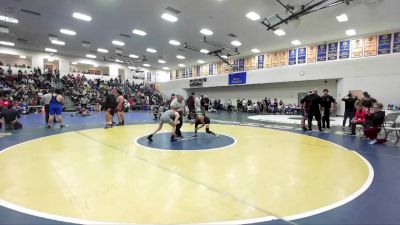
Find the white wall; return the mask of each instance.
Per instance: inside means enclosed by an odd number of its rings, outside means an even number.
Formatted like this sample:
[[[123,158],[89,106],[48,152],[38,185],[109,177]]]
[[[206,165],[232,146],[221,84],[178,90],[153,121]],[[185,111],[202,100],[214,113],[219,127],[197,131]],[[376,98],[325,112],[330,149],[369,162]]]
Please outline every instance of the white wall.
[[[391,55],[378,56],[358,59],[342,60],[290,66],[285,67],[250,71],[247,72],[247,84],[277,83],[285,86],[284,82],[304,81],[308,82],[318,80],[339,80],[335,89],[339,91],[333,97],[339,99],[338,103],[338,114],[342,114],[344,110],[344,104],[339,100],[351,90],[360,90],[367,91],[374,96],[385,105],[390,104],[400,104],[399,83],[400,73],[399,65],[400,61],[400,54],[389,54]],[[160,84],[161,92],[171,92],[170,88],[176,92],[180,89],[189,90],[189,79],[182,80],[175,80]],[[218,75],[214,76],[206,76],[207,80],[204,84],[203,87],[224,87],[228,86],[228,75]],[[248,95],[256,94],[249,85],[247,89]],[[233,87],[227,87],[226,91]]]
[[[231,99],[235,106],[237,99],[251,99],[252,101],[262,99],[266,97],[273,99],[276,98],[283,101],[286,104],[292,103],[298,104],[298,93],[304,93],[310,90],[317,89],[319,94],[323,92],[321,91],[325,88],[329,90],[332,96],[337,96],[337,84],[336,80],[326,80],[326,84],[324,80],[320,80],[316,81],[309,81],[291,82],[277,83],[267,84],[245,85],[226,87],[200,88],[190,89],[197,94],[207,95],[211,99],[219,99],[223,102],[228,99]]]

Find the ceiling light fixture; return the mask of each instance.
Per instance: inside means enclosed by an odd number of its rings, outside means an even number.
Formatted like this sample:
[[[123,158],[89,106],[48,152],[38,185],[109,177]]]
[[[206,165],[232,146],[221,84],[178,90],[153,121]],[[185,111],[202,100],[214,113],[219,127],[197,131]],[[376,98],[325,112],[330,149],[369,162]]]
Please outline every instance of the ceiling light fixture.
[[[165,60],[161,59],[160,60],[159,58],[158,63],[163,64],[167,63],[166,62]]]
[[[60,33],[61,33],[73,36],[76,35],[76,32],[71,30],[65,29],[60,29]]]
[[[178,18],[168,13],[165,13],[161,15],[161,18],[167,21],[171,22],[175,22],[179,19]]]
[[[6,22],[18,24],[19,20],[18,22],[18,19],[13,18],[1,15],[0,16],[0,20]]]
[[[259,53],[261,51],[259,49],[253,48],[255,49],[251,49],[251,52],[255,53]]]
[[[298,40],[294,40],[290,42],[292,43],[291,44],[296,46],[301,45],[301,42]]]
[[[342,14],[338,16],[336,16],[337,21],[340,22],[347,22],[348,20],[348,18],[346,14]]]
[[[229,57],[226,55],[222,55],[221,58],[227,59]]]
[[[114,61],[118,63],[123,63],[124,61],[117,59]]]
[[[196,61],[201,64],[205,63],[205,61],[201,60]]]
[[[170,40],[169,43],[169,44],[173,45],[178,46],[181,44],[179,41],[174,40]]]
[[[209,50],[205,49],[201,49],[200,52],[206,54],[210,53],[209,52]]]
[[[77,65],[79,63],[75,62],[70,63],[73,65]]]
[[[132,54],[130,54],[129,57],[132,58],[136,58],[134,59],[139,58],[139,56]]]
[[[9,32],[9,28],[4,26],[1,26],[0,24],[0,31],[1,33],[5,33],[8,34]]]
[[[246,17],[253,21],[259,20],[261,18],[260,15],[254,12],[250,12],[246,14]]]
[[[49,48],[45,48],[45,51],[48,52],[56,53],[58,51],[55,49]]]
[[[353,29],[348,29],[350,30],[346,30],[346,32],[345,32],[347,36],[352,36],[356,35],[356,31]]]
[[[185,67],[187,65],[183,64],[180,64],[177,66],[181,67]]]
[[[96,55],[88,54],[85,56],[88,58],[94,58],[92,59],[96,58]]]
[[[20,55],[19,58],[24,59],[28,58],[24,55]]]
[[[273,32],[278,36],[284,36],[286,34],[284,30],[280,29],[278,29]]]
[[[150,67],[152,65],[148,64],[143,64],[144,67]]]
[[[135,29],[131,32],[134,34],[141,36],[145,36],[148,34],[146,32],[141,30]]]
[[[206,28],[204,28],[200,30],[200,34],[201,33],[207,36],[213,35],[213,32],[210,30]]]
[[[108,53],[109,51],[107,49],[99,48],[98,47],[97,51],[103,53]]]
[[[147,48],[146,51],[152,53],[157,53],[157,50],[152,48]]]
[[[161,69],[165,70],[169,70],[171,68],[167,67],[164,67]]]
[[[52,40],[51,43],[57,45],[61,45],[61,46],[65,45],[65,42],[58,40]]]
[[[242,45],[242,43],[236,40],[235,40],[231,42],[232,45],[237,47]]]
[[[72,16],[74,17],[74,18],[86,21],[91,21],[92,19],[92,17],[88,15],[76,12],[75,13],[74,12]]]
[[[176,58],[181,59],[185,59],[186,57],[181,55],[177,55]]]
[[[113,39],[112,44],[119,46],[123,46],[126,44],[123,42],[118,40],[114,40]]]
[[[2,45],[11,46],[15,46],[15,43],[10,42],[6,41],[0,41],[1,46]]]

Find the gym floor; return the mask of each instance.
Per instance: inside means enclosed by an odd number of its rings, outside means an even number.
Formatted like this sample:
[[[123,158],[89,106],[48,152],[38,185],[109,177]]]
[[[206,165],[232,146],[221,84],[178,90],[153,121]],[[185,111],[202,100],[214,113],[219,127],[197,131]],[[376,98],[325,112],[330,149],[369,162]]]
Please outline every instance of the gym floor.
[[[24,128],[18,131],[0,132],[0,224],[108,224],[112,223],[139,224],[188,224],[209,223],[232,224],[397,224],[400,220],[400,146],[392,143],[385,145],[368,145],[368,140],[355,137],[339,135],[341,130],[333,128],[331,133],[303,132],[294,124],[248,119],[255,114],[219,112],[210,114],[211,130],[221,135],[217,137],[202,132],[197,137],[193,137],[193,126],[186,122],[183,128],[185,138],[172,144],[169,140],[170,125],[165,126],[162,132],[154,136],[154,142],[148,143],[145,137],[157,127],[150,112],[134,112],[126,114],[127,126],[104,129],[104,114],[100,112],[88,117],[64,115],[67,127],[46,129],[43,114],[26,115],[21,118]]]

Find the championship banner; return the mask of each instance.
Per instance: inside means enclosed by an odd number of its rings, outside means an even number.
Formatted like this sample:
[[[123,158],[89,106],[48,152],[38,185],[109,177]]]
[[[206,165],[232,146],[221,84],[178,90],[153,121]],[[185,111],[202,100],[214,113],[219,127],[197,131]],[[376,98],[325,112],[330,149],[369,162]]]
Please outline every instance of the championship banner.
[[[272,55],[271,58],[271,66],[274,67],[279,67],[280,63],[280,54],[279,52],[275,52],[270,55]]]
[[[186,69],[183,69],[181,70],[182,78],[186,78],[187,77],[186,74]]]
[[[174,80],[173,79],[174,76],[173,71],[169,71],[170,75],[170,80]]]
[[[297,52],[296,49],[291,49],[293,50],[289,50],[289,65],[295,65],[296,63],[296,58],[297,54],[295,53]]]
[[[237,60],[233,60],[234,71],[235,70],[239,70],[239,61]]]
[[[213,75],[214,69],[213,71],[214,67],[213,69],[213,64],[209,64],[208,67],[209,65],[208,75]]]
[[[260,55],[258,56],[257,57],[257,68],[259,69],[263,69],[264,67],[264,55]]]
[[[289,51],[287,50],[283,51],[281,51],[280,54],[280,63],[279,63],[281,67],[284,66],[288,66],[288,58],[289,54],[288,56]]]
[[[339,45],[339,59],[348,59],[350,55],[350,40],[345,40],[347,41],[341,41]]]
[[[177,70],[175,71],[176,79],[180,79],[179,72],[179,70]]]
[[[317,60],[318,62],[322,61],[326,61],[327,47],[327,45],[325,44],[321,45],[318,45],[318,53]]]
[[[305,48],[299,48],[297,51],[298,57],[297,62],[298,64],[302,64],[306,63],[306,55],[307,49]]]
[[[391,50],[391,43],[392,35],[390,34],[385,34],[383,35],[379,35],[378,46],[378,54],[390,54]]]
[[[200,76],[200,72],[201,72],[200,66],[196,66],[196,75],[197,77]]]
[[[314,63],[316,62],[317,52],[317,47],[315,46],[309,46],[308,49],[308,53],[307,62],[310,63]]]
[[[257,65],[257,56],[252,56],[251,59],[251,70],[256,70],[258,66]]]
[[[228,85],[229,85],[246,84],[246,80],[247,74],[246,72],[241,72],[237,73],[229,74],[229,80]]]
[[[223,72],[223,63],[221,62],[220,61],[217,65],[217,74],[222,74]]]
[[[272,53],[267,53],[265,56],[264,60],[265,60],[264,68],[271,68],[272,66]]]
[[[393,47],[393,53],[399,53],[400,51],[400,32],[394,34]]]
[[[193,73],[193,70],[191,66],[188,71],[189,73],[189,77],[192,77]]]
[[[238,64],[239,71],[244,71],[245,70],[244,63],[244,59],[239,59],[238,62],[239,66]]]
[[[338,58],[338,43],[329,43],[328,46],[328,60],[337,60]]]
[[[363,57],[363,39],[355,39],[351,41],[351,58],[358,58]]]
[[[245,58],[244,61],[244,65],[245,65],[244,67],[245,71],[249,71],[252,70],[251,65],[252,64],[251,61],[252,57],[247,57],[249,58]]]
[[[147,81],[150,82],[151,82],[151,76],[152,76],[150,72],[147,72]]]
[[[206,76],[207,75],[209,71],[208,72],[208,68],[209,70],[208,65],[202,65],[201,68],[201,76]]]
[[[377,36],[371,36],[366,38],[365,37],[364,44],[364,55],[365,57],[372,56],[376,56],[377,54]],[[390,46],[389,47],[390,49]]]

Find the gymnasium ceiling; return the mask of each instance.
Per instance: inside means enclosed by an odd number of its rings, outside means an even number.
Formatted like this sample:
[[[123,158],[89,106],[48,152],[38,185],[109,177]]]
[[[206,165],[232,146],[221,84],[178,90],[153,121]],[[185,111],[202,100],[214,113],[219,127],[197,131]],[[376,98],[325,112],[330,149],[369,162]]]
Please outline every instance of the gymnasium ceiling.
[[[218,49],[202,42],[204,35],[199,32],[201,28],[208,28],[215,33],[208,39],[234,48],[230,43],[234,40],[238,40],[243,44],[238,49],[242,56],[254,54],[250,49],[257,48],[262,52],[293,47],[291,41],[296,39],[301,41],[303,45],[331,40],[346,38],[345,30],[352,28],[356,29],[358,35],[395,30],[400,28],[400,0],[354,0],[348,6],[344,4],[319,11],[305,16],[300,19],[280,26],[287,34],[284,36],[278,37],[259,22],[264,18],[279,13],[283,18],[288,16],[283,7],[275,0],[0,0],[0,14],[19,19],[19,24],[6,23],[0,20],[2,26],[6,25],[11,30],[9,34],[0,33],[0,40],[11,41],[15,43],[15,48],[43,51],[46,46],[57,49],[59,54],[82,57],[89,53],[96,55],[98,60],[118,58],[115,52],[115,48],[121,48],[124,55],[135,54],[141,57],[145,55],[151,67],[157,69],[167,66],[171,68],[176,68],[180,62],[186,65],[195,65],[199,59],[209,62],[216,62],[218,58],[183,48],[183,43],[187,41],[190,46],[198,48],[205,48],[211,51]],[[177,22],[171,23],[160,18],[161,14],[167,12],[166,7],[171,7],[180,11]],[[88,22],[76,19],[72,17],[73,12],[80,12],[92,16],[92,21]],[[289,2],[297,9],[311,0],[280,0],[285,4]],[[66,43],[64,47],[51,44],[49,40],[49,34],[53,34]],[[256,12],[261,16],[261,20],[252,21],[245,16],[250,11]],[[70,36],[59,33],[62,27],[76,31],[77,35]],[[344,23],[339,23],[335,17],[343,13],[347,14],[349,21]],[[144,31],[148,34],[143,37],[131,33],[136,28]],[[127,44],[122,47],[118,47],[112,44],[112,40],[120,40]],[[181,46],[174,46],[167,43],[172,39],[181,41]],[[146,52],[146,48],[153,48],[158,50],[157,54]],[[108,49],[109,53],[105,54],[97,52],[98,48]],[[90,42],[90,48],[81,47],[83,41]],[[20,9],[41,13],[38,15],[24,12]],[[157,62],[161,56],[167,63],[161,64]],[[187,59],[180,60],[175,57],[183,54]],[[236,34],[237,38],[232,38],[227,34]],[[131,37],[124,37],[119,34],[126,34]],[[26,39],[22,41],[17,39]]]

